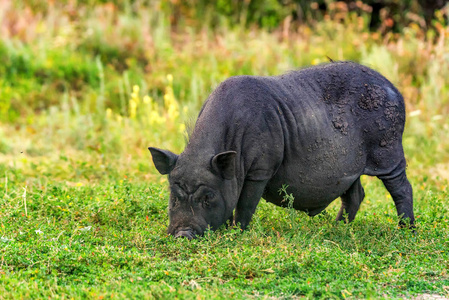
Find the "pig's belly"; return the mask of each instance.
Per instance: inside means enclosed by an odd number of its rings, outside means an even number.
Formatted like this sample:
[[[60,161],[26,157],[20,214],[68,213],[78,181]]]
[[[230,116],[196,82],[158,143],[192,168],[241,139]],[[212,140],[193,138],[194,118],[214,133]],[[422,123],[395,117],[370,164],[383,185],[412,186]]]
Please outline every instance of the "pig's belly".
[[[286,185],[288,194],[292,194],[294,198],[293,207],[298,210],[306,211],[309,215],[313,215],[317,214],[323,210],[333,201],[347,191],[350,187],[360,176],[363,172],[363,167],[354,165],[348,170],[342,167],[338,164],[333,166],[326,166],[330,169],[320,168],[321,169],[306,168],[302,168],[296,164],[290,164],[280,168],[276,174],[267,184],[263,198],[269,202],[284,207],[288,206],[288,201],[285,200],[285,193],[280,193],[281,186]]]

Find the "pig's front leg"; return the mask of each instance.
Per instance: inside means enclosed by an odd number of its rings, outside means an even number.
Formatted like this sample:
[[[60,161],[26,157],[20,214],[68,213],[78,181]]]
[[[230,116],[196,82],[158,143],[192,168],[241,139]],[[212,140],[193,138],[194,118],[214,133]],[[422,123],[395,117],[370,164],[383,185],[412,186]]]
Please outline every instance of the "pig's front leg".
[[[234,222],[236,225],[240,222],[241,229],[245,230],[249,224],[257,206],[263,194],[266,185],[269,180],[259,181],[245,180],[238,202],[235,211]]]

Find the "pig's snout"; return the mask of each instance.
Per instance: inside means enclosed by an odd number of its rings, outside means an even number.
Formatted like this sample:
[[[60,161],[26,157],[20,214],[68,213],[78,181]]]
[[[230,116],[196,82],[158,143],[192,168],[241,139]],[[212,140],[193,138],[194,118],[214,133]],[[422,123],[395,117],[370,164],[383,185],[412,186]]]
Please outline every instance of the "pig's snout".
[[[187,229],[185,230],[181,230],[175,233],[174,237],[177,238],[183,237],[189,239],[187,240],[191,240],[194,239],[196,235],[195,234],[192,229]]]

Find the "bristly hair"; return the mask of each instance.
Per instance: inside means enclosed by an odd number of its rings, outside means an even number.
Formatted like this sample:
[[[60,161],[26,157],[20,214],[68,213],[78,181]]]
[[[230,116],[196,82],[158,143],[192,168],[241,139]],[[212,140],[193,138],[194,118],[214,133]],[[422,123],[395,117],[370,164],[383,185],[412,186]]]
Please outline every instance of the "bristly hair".
[[[326,55],[326,57],[329,61],[331,63],[335,62],[333,59]]]
[[[196,120],[192,117],[190,117],[185,123],[186,130],[185,128],[184,134],[185,144],[187,145],[193,132],[195,126]]]

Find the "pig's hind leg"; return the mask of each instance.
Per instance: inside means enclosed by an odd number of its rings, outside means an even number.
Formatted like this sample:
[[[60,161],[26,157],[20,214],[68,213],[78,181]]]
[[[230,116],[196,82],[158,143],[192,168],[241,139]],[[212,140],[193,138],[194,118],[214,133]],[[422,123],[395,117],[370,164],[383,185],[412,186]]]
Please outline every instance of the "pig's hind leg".
[[[401,219],[399,223],[403,227],[405,224],[404,219],[409,219],[412,228],[414,223],[413,202],[413,193],[411,185],[407,178],[406,173],[406,162],[404,157],[399,164],[390,174],[378,176],[379,180],[380,178],[391,195],[395,204],[398,215]]]
[[[370,132],[366,136],[367,141],[370,145],[367,160],[367,164],[364,173],[368,175],[377,176],[383,183],[391,195],[395,204],[400,221],[401,226],[405,225],[404,219],[409,219],[412,228],[414,222],[413,205],[413,194],[411,185],[406,176],[406,162],[402,145],[402,135],[404,130],[405,118],[405,111],[404,102],[402,97],[397,90],[387,85],[383,87],[386,97],[380,109],[372,111],[372,118],[374,126]],[[374,130],[377,126],[378,130]]]
[[[341,197],[342,202],[341,207],[336,219],[338,221],[346,220],[350,223],[354,219],[356,214],[359,209],[360,205],[363,200],[365,195],[364,190],[361,184],[360,176],[351,186]]]

